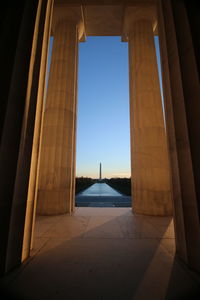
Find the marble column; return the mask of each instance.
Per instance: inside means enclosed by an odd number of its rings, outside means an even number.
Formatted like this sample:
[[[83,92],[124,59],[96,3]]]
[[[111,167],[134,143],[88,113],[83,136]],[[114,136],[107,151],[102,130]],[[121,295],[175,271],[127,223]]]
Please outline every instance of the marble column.
[[[75,145],[74,141],[75,135],[76,103],[77,83],[77,70],[78,29],[75,22],[59,21],[56,26],[54,32],[54,41],[53,45],[52,58],[44,116],[43,127],[43,135],[41,149],[39,182],[38,195],[37,212],[44,215],[52,215],[70,212],[73,208],[72,202],[73,193],[74,159]]]
[[[0,273],[1,275],[12,270],[21,264],[23,241],[29,223],[29,230],[31,230],[30,220],[32,217],[30,213],[31,207],[29,193],[30,181],[30,177],[35,177],[35,172],[30,172],[32,165],[32,148],[35,141],[35,121],[36,113],[40,104],[38,97],[38,90],[40,86],[40,79],[38,75],[41,71],[41,67],[43,59],[43,41],[45,38],[45,31],[48,15],[48,7],[52,1],[44,0],[37,1],[33,0],[28,0],[15,3],[13,2],[11,8],[10,3],[5,2],[1,9],[5,18],[2,19],[2,46],[0,50],[1,57],[3,57],[1,68],[4,75],[4,83],[1,87],[2,97],[2,102],[5,106],[0,112],[2,123],[0,154],[0,176],[1,180],[0,191],[0,239],[1,243],[0,252]],[[28,213],[30,218],[25,224]]]
[[[131,158],[132,180],[133,210],[137,213],[151,215],[158,215],[163,216],[172,214],[172,208],[170,178],[168,153],[161,98],[154,40],[152,22],[147,19],[141,19],[133,22],[129,28],[129,58],[130,90],[130,109],[131,131]]]
[[[200,189],[199,185],[200,179],[200,160],[199,156],[200,148],[199,138],[200,126],[200,93],[198,60],[195,54],[195,49],[199,39],[199,34],[192,35],[192,26],[199,31],[196,27],[198,16],[197,6],[178,1],[177,2],[160,0],[158,3],[158,13],[159,31],[161,51],[161,59],[163,74],[163,83],[166,107],[166,124],[167,125],[171,164],[172,168],[172,187],[174,203],[174,215],[176,246],[176,254],[184,263],[197,272],[200,272],[200,230],[199,221],[200,209],[199,202]]]
[[[43,5],[41,5],[40,14],[36,20],[35,33],[36,37],[38,33],[37,39],[34,39],[33,47],[32,52],[35,53],[36,49],[41,53],[41,59],[40,64],[36,67],[40,69],[37,72],[37,78],[35,75],[35,81],[29,83],[31,88],[37,91],[33,93],[30,89],[31,96],[34,100],[37,93],[37,102],[34,119],[35,120],[34,129],[31,160],[28,193],[26,207],[26,214],[24,227],[24,231],[22,253],[22,261],[27,259],[33,246],[35,217],[36,208],[37,188],[39,165],[39,154],[41,134],[41,127],[43,111],[45,89],[46,71],[47,70],[48,52],[50,39],[51,25],[54,0],[48,0],[46,6],[46,12],[44,17],[43,14]],[[42,32],[41,32],[39,19],[41,18],[42,15],[44,19],[44,27]],[[33,54],[33,61],[30,61],[30,66],[31,66],[35,63],[35,59]],[[43,40],[39,38],[42,33],[43,35]],[[36,41],[41,46],[36,48],[37,46]],[[40,1],[40,4],[44,3],[44,1]]]

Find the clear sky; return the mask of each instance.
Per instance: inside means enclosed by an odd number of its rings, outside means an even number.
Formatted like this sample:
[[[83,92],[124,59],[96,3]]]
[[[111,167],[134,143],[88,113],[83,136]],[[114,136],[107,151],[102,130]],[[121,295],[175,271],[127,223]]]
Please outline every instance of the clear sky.
[[[102,162],[102,177],[130,177],[130,143],[129,108],[129,94],[128,71],[128,50],[127,43],[122,43],[119,37],[87,37],[86,43],[79,43],[79,66],[78,89],[78,111],[77,134],[77,176],[83,176],[98,177],[99,163]]]
[[[79,44],[78,98],[77,139],[76,168],[76,176],[80,176],[97,178],[99,175],[99,163],[102,162],[102,177],[130,177],[130,135],[129,102],[129,85],[128,62],[128,43],[122,43],[120,37],[87,37],[86,42]],[[161,79],[160,64],[160,59],[158,41],[156,37],[155,42],[158,62],[159,74]],[[52,48],[53,39],[51,37],[50,48],[50,57]],[[50,59],[48,69],[49,71]]]
[[[78,89],[78,110],[77,133],[77,145],[76,176],[87,176],[97,178],[99,170],[99,163],[102,162],[102,177],[130,177],[130,135],[129,102],[129,86],[128,63],[128,43],[122,43],[120,37],[87,37],[86,42],[79,44],[79,66]],[[156,49],[158,53],[158,43],[156,39]]]

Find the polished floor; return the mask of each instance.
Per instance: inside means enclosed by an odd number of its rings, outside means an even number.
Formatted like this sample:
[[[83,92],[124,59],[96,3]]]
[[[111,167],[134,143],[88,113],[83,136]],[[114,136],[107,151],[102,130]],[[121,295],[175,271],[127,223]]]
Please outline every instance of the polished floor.
[[[131,208],[77,208],[73,215],[64,215],[52,217],[37,217],[35,229],[35,240],[31,258],[19,269],[9,275],[3,283],[4,287],[4,297],[8,295],[14,299],[34,300],[45,299],[74,299],[108,300],[151,299],[157,300],[168,299],[198,299],[198,281],[194,274],[186,270],[175,258],[175,250],[173,220],[169,217],[151,217],[132,214]]]

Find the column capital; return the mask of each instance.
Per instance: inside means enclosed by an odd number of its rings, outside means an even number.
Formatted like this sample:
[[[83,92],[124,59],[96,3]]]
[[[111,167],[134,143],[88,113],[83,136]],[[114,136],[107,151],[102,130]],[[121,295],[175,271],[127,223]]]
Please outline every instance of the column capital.
[[[84,13],[82,5],[71,6],[67,5],[63,5],[55,4],[53,12],[52,23],[52,35],[54,35],[54,33],[58,24],[65,22],[73,25],[78,27],[78,38],[80,42],[84,42],[86,38],[85,25],[84,17]]]
[[[136,22],[144,20],[149,21],[152,23],[152,29],[155,35],[156,33],[157,35],[157,13],[156,4],[142,3],[140,4],[133,5],[129,6],[126,6],[124,12],[124,17],[122,33],[122,41],[127,42],[129,39],[129,34],[133,27]]]

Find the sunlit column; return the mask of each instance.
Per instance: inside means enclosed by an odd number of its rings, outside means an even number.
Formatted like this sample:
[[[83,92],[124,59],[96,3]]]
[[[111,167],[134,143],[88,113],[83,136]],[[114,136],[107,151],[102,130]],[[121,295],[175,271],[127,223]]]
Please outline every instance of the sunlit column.
[[[49,77],[48,89],[44,116],[43,135],[41,153],[39,183],[37,210],[39,214],[44,214],[48,215],[69,212],[72,210],[73,196],[73,182],[74,178],[75,137],[77,78],[77,60],[78,38],[77,27],[75,23],[71,23],[63,21],[58,23],[54,31],[54,41],[53,46],[51,67]]]
[[[168,154],[161,99],[154,41],[152,22],[147,19],[140,20],[135,20],[131,25],[129,29],[129,55],[130,89],[130,108],[131,130],[131,156],[133,208],[136,213],[152,215],[171,215],[172,209],[169,168]]]

